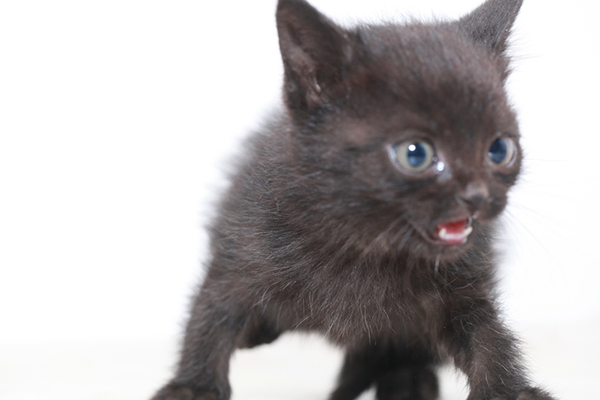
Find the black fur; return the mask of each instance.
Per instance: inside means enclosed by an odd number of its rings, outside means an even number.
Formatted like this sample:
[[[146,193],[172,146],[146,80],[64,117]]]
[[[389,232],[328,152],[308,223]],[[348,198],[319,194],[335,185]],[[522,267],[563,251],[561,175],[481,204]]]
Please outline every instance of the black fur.
[[[518,124],[506,97],[504,82],[509,73],[506,41],[522,0],[491,0],[456,22],[368,25],[345,29],[336,25],[303,0],[279,0],[277,22],[285,72],[284,93],[285,111],[251,138],[244,151],[248,155],[235,175],[211,229],[211,262],[190,314],[178,370],[173,380],[156,394],[153,400],[229,400],[228,365],[233,350],[274,341],[284,330],[316,331],[348,351],[338,385],[330,400],[351,400],[374,384],[380,400],[418,399],[433,400],[439,395],[434,366],[449,358],[466,374],[470,388],[469,400],[548,400],[551,396],[529,385],[514,337],[500,321],[495,295],[493,240],[494,222],[505,207],[508,191],[518,177],[521,161]],[[403,170],[389,153],[396,144],[417,138],[427,141],[435,148],[438,164],[418,173]],[[473,230],[463,244],[440,243],[435,235],[440,226],[454,220],[471,221]],[[499,136],[515,142],[515,157],[508,165],[494,165],[487,156],[491,145]]]

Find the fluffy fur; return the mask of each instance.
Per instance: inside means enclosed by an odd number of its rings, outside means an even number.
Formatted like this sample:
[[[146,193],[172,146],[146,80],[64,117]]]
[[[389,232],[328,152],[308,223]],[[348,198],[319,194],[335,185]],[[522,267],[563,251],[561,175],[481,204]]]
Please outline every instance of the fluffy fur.
[[[522,0],[490,0],[457,22],[365,25],[344,29],[336,25],[303,0],[279,0],[277,23],[285,72],[284,91],[285,111],[252,137],[245,150],[248,155],[238,169],[211,228],[211,261],[191,311],[176,377],[152,398],[156,400],[229,400],[228,363],[234,349],[274,341],[284,330],[316,331],[348,351],[337,387],[330,400],[351,400],[374,384],[380,400],[436,399],[439,393],[434,366],[449,358],[468,378],[471,400],[548,400],[552,397],[529,384],[513,336],[499,319],[494,291],[494,257],[492,247],[494,222],[506,205],[508,191],[518,177],[521,161],[517,120],[507,100],[504,83],[509,72],[506,41]],[[437,164],[419,173],[403,170],[389,153],[401,142],[422,138],[435,148]],[[440,243],[435,228],[455,220],[469,221],[473,230],[464,243]],[[514,144],[514,157],[508,165],[496,165],[489,160],[490,145],[504,136]]]

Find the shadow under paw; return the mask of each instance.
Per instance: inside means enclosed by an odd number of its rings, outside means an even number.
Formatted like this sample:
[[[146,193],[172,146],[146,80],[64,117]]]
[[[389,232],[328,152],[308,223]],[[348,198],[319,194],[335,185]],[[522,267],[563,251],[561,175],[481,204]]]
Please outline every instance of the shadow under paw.
[[[167,385],[156,393],[150,400],[226,400],[226,397],[219,396],[216,392],[195,390],[191,388],[177,385]]]
[[[411,368],[405,367],[388,371],[383,375],[377,379],[376,384],[377,388],[376,395],[377,400],[434,400],[438,398],[439,392],[439,387],[436,374],[430,368]]]

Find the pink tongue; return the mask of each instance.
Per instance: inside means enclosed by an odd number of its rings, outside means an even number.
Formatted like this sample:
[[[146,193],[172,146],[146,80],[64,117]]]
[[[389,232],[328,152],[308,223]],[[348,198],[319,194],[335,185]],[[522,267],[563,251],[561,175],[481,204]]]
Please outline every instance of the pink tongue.
[[[445,228],[448,234],[460,234],[465,230],[468,223],[467,219],[464,220],[454,221],[446,223],[440,224],[438,226],[438,231],[440,231]]]

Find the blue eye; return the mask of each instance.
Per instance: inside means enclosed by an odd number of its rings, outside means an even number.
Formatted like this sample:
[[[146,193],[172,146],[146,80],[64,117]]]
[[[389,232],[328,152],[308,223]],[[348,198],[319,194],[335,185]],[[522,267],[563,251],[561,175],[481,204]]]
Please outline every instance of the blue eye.
[[[508,165],[509,163],[513,161],[516,151],[516,147],[515,143],[512,139],[508,138],[498,138],[493,142],[488,151],[488,156],[493,163],[502,166]]]
[[[417,140],[412,140],[403,142],[393,147],[393,156],[402,169],[404,169],[410,172],[421,172],[427,169],[432,165],[435,154],[432,146],[425,141]]]

